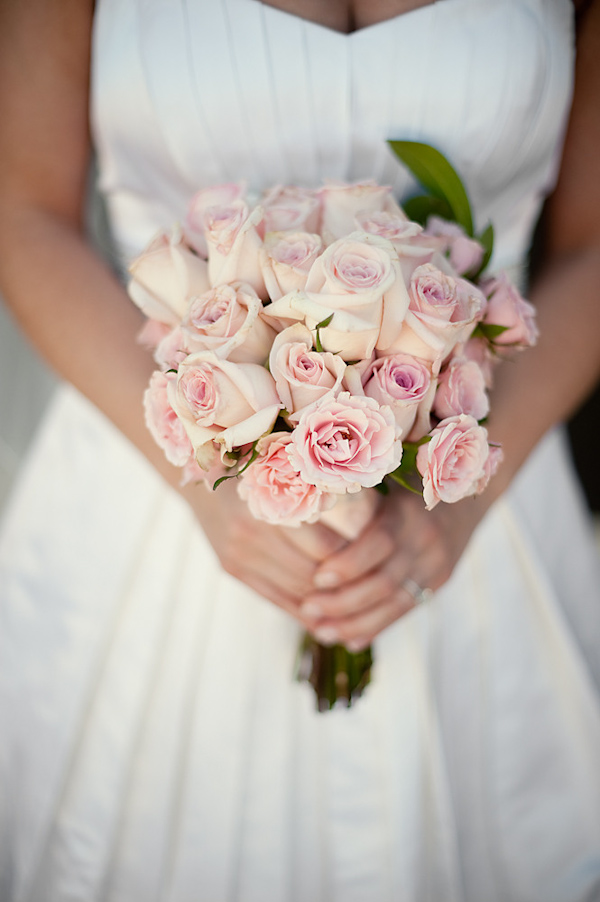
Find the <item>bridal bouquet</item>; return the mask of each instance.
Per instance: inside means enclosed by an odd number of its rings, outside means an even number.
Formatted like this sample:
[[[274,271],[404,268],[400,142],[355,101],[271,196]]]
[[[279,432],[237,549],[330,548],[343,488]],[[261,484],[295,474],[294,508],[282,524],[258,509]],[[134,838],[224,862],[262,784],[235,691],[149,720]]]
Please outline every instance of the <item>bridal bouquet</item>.
[[[485,425],[493,362],[509,348],[522,348],[535,342],[534,311],[503,275],[485,278],[493,237],[491,227],[475,238],[469,202],[459,178],[441,154],[426,145],[391,141],[394,149],[429,192],[399,207],[388,188],[371,182],[354,184],[328,183],[315,190],[277,185],[252,204],[241,185],[229,183],[200,191],[191,199],[182,224],[156,237],[131,266],[130,296],[149,318],[142,337],[153,349],[157,366],[144,399],[147,426],[171,463],[182,468],[184,481],[201,480],[214,489],[225,479],[237,478],[239,493],[257,519],[290,526],[321,519],[347,537],[357,535],[373,512],[373,488],[386,493],[390,481],[422,494],[427,508],[482,492],[501,459],[501,448],[489,442]],[[308,635],[303,642],[299,674],[313,683],[322,709],[342,699],[349,705],[369,681],[371,651],[352,653],[340,646],[326,648]]]

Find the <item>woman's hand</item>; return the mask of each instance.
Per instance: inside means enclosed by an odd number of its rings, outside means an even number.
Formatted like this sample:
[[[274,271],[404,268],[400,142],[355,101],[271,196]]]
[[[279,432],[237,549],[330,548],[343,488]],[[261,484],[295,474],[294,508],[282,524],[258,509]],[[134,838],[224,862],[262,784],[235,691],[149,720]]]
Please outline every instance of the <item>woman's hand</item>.
[[[301,605],[313,587],[313,581],[319,564],[342,549],[347,544],[340,536],[321,524],[303,525],[296,528],[273,526],[254,518],[245,502],[238,497],[235,480],[229,480],[212,492],[200,485],[189,486],[181,492],[191,506],[225,570],[257,592],[286,611],[306,626],[307,622],[300,612]]]
[[[376,635],[416,605],[417,587],[436,590],[449,578],[475,527],[489,505],[485,495],[453,504],[440,504],[432,511],[426,510],[422,499],[402,490],[395,490],[383,498],[377,514],[356,540],[331,555],[316,568],[313,581],[314,589],[308,594],[299,614],[316,638],[326,643],[341,642],[351,650],[359,650],[369,645]]]

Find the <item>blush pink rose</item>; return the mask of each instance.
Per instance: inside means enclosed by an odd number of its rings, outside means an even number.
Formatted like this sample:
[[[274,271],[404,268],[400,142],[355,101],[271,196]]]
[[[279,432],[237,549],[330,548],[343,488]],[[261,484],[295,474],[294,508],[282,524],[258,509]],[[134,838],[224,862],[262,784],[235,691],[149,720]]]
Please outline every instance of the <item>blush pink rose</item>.
[[[293,440],[289,449],[290,461],[305,481],[327,491],[335,493],[355,492],[364,487],[371,487],[380,483],[386,474],[397,468],[402,457],[402,448],[393,414],[389,407],[381,406],[372,398],[354,396],[344,391],[336,398],[326,397],[304,410],[292,434]]]
[[[431,510],[440,502],[453,503],[478,492],[480,483],[485,473],[485,467],[488,454],[488,443],[487,432],[472,416],[458,415],[441,421],[431,434],[431,440],[420,447],[416,459],[417,467],[423,479],[423,495],[427,509]]]
[[[273,378],[264,367],[249,363],[238,364],[220,358],[209,350],[189,355],[180,365],[175,384],[169,384],[169,401],[184,424],[200,466],[207,469],[214,464],[213,441],[226,452],[253,442],[272,428],[281,406]]]
[[[438,381],[438,386],[433,407],[433,411],[439,418],[443,419],[461,414],[468,414],[477,420],[481,420],[486,417],[489,411],[489,400],[487,395],[484,374],[476,362],[462,357],[453,359],[441,372]]]
[[[139,344],[148,350],[154,351],[160,343],[171,331],[168,324],[152,319],[147,319],[138,334],[136,339]]]
[[[456,223],[449,222],[437,216],[430,216],[427,222],[426,234],[443,239],[443,250],[448,253],[449,260],[454,270],[460,275],[475,272],[479,269],[483,260],[484,250],[480,243],[467,235],[463,229]]]
[[[387,239],[394,247],[398,256],[405,281],[409,283],[415,269],[419,266],[431,261],[435,252],[443,248],[443,242],[438,239],[425,235],[423,228],[418,224],[409,220],[403,213],[397,214],[381,211],[377,211],[369,214],[362,212],[357,215],[356,222],[359,228],[368,233]]]
[[[171,234],[163,233],[157,236],[139,256],[131,263],[129,270],[132,277],[128,285],[128,293],[137,306],[150,318],[174,327],[184,314],[189,297],[201,293],[209,288],[207,264],[193,253],[184,245],[179,231],[175,230]]]
[[[264,226],[266,232],[304,232],[315,233],[319,230],[321,210],[321,205],[318,193],[309,189],[292,186],[276,186],[268,191],[260,202],[264,210]]]
[[[393,200],[390,186],[380,186],[373,179],[355,183],[329,182],[319,190],[322,206],[322,218],[321,233],[326,245],[351,233],[356,229],[356,218],[359,213],[366,215],[381,211],[398,212],[399,209]]]
[[[485,319],[486,323],[508,327],[493,341],[496,346],[508,346],[519,349],[534,346],[539,335],[535,320],[536,313],[533,305],[526,301],[508,279],[504,272],[495,278],[488,281],[482,286],[488,298],[488,305]]]
[[[323,511],[331,507],[335,500],[333,496],[310,484],[305,482],[290,461],[288,450],[292,442],[292,434],[285,432],[277,432],[266,436],[260,440],[257,446],[260,455],[248,468],[240,479],[238,485],[238,492],[241,498],[246,501],[253,516],[258,519],[274,524],[289,526],[298,526],[304,522],[315,522]]]
[[[179,365],[191,351],[185,334],[180,325],[170,330],[167,334],[158,344],[153,357],[162,370],[177,369]]]
[[[414,271],[410,286],[410,306],[400,333],[391,350],[395,352],[401,351],[431,361],[436,371],[458,343],[466,342],[485,310],[486,300],[481,291],[465,279],[456,278],[431,264],[424,264]]]
[[[327,352],[314,352],[312,334],[302,323],[296,323],[278,334],[274,341],[269,360],[269,369],[276,383],[278,393],[284,407],[289,414],[296,413],[326,395],[336,395],[340,392],[346,366],[340,356]]]
[[[381,405],[388,405],[392,410],[398,427],[401,431],[403,439],[407,439],[415,426],[417,435],[411,436],[411,440],[416,440],[429,431],[430,425],[429,417],[435,386],[430,366],[423,361],[406,354],[396,354],[376,359],[370,364],[363,377],[363,386],[365,395],[373,398]]]
[[[304,289],[310,269],[322,249],[322,241],[318,235],[305,232],[268,232],[265,237],[264,244],[261,250],[261,266],[266,289],[271,300],[277,300],[289,292]]]
[[[504,458],[503,449],[497,445],[489,445],[488,456],[485,463],[483,475],[477,484],[476,493],[481,494],[487,487],[491,478],[496,474]]]
[[[244,183],[227,183],[199,190],[192,198],[187,210],[183,225],[183,230],[186,242],[202,257],[207,258],[208,250],[205,235],[208,208],[223,208],[243,199],[246,187]]]
[[[146,424],[155,441],[164,452],[169,462],[178,467],[183,467],[193,454],[193,448],[182,421],[177,415],[170,402],[168,395],[168,385],[174,383],[176,379],[176,374],[156,371],[152,374],[149,385],[144,394],[143,402]]]
[[[479,367],[483,374],[486,388],[491,389],[493,382],[493,372],[496,361],[491,351],[487,340],[480,337],[472,337],[462,346],[461,355],[469,360],[473,360]]]
[[[215,482],[220,478],[231,473],[233,463],[229,462],[226,464],[221,461],[219,454],[219,448],[214,445],[213,452],[214,463],[208,470],[200,468],[193,453],[183,469],[180,486],[184,486],[193,483],[203,483],[207,489],[212,490]]]
[[[340,354],[346,361],[369,358],[375,347],[385,349],[398,335],[409,301],[396,252],[388,241],[377,236],[357,232],[332,244],[316,259],[309,273],[304,292],[290,293],[269,306],[266,311],[267,315],[279,318],[303,321],[310,330],[333,314],[332,322],[319,332],[324,349]]]
[[[205,211],[205,237],[208,249],[208,272],[211,286],[239,281],[249,283],[261,299],[266,299],[267,295],[261,270],[259,254],[264,234],[262,207],[256,207],[250,211],[247,205],[239,199],[226,206],[210,207]]]
[[[219,356],[237,362],[264,363],[267,358],[276,332],[262,317],[263,307],[262,302],[252,287],[246,283],[236,282],[229,285],[220,285],[191,300],[182,327],[189,351],[211,350]]]

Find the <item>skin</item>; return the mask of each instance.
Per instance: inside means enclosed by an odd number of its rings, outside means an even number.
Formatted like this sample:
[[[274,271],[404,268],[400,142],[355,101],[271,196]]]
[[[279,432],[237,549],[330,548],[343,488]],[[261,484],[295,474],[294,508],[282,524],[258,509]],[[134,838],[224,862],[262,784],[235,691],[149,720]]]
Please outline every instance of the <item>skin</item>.
[[[559,184],[548,208],[546,265],[530,295],[538,308],[541,339],[537,347],[500,370],[493,399],[489,431],[504,446],[505,462],[483,496],[426,512],[420,500],[396,491],[383,500],[375,518],[356,541],[347,544],[321,524],[286,530],[255,521],[229,482],[212,494],[199,487],[178,488],[180,473],[168,463],[145,429],[140,400],[155,364],[135,340],[143,319],[115,278],[87,244],[82,225],[89,152],[88,117],[89,63],[92,4],[83,0],[0,0],[0,288],[27,334],[53,367],[89,397],[126,435],[191,506],[225,569],[329,641],[341,640],[359,649],[414,606],[414,598],[401,586],[406,577],[435,590],[447,580],[480,519],[509,482],[542,435],[579,405],[597,379],[600,356],[600,177],[596,148],[600,146],[600,125],[597,109],[600,80],[600,4],[595,1],[587,10],[580,37],[575,96]],[[397,1],[317,4],[290,0],[277,6],[343,31],[372,24],[424,4]],[[556,348],[560,348],[561,367],[556,367]],[[569,319],[564,317],[565,297],[569,303]]]

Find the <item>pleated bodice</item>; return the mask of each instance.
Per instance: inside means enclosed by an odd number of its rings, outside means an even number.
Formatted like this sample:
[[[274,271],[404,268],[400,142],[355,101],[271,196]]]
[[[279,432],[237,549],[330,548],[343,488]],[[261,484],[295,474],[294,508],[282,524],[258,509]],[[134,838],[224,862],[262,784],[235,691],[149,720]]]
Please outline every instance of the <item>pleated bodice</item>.
[[[572,88],[572,3],[564,0],[442,0],[347,35],[301,19],[254,0],[100,0],[96,18],[93,76],[93,125],[99,156],[102,188],[108,196],[116,237],[126,257],[137,252],[155,231],[181,216],[187,200],[198,187],[243,178],[256,190],[278,182],[317,186],[323,178],[355,180],[370,177],[393,186],[399,199],[411,188],[407,175],[386,145],[386,138],[421,140],[435,145],[447,155],[466,181],[480,227],[493,220],[498,238],[496,262],[503,265],[517,263],[527,246],[540,201],[552,182]]]

